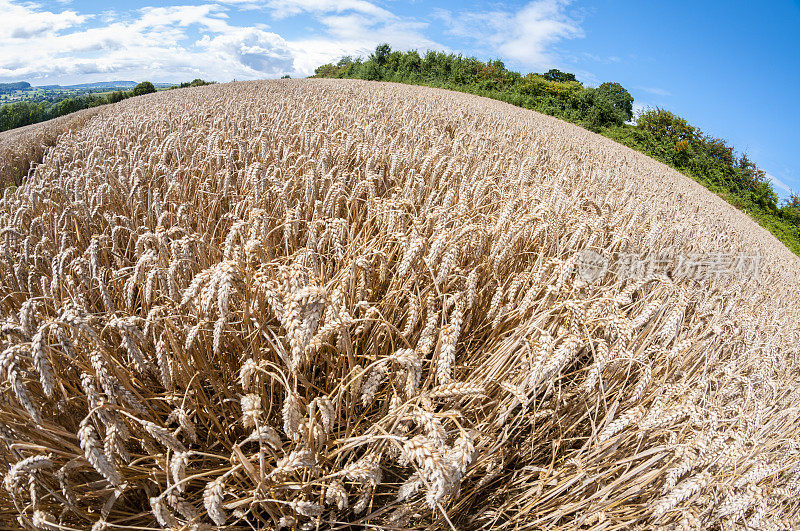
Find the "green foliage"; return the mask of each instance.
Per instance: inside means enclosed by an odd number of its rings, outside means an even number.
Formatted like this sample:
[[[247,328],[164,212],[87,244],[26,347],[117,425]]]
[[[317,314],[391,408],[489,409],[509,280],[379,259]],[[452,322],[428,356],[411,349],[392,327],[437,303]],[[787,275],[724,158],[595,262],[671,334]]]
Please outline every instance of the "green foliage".
[[[182,88],[195,87],[209,85],[216,83],[212,81],[206,81],[202,79],[197,78],[192,81],[188,83],[181,83],[180,87]]]
[[[125,92],[121,91],[115,91],[107,94],[106,99],[107,103],[116,103],[123,100],[127,97]]]
[[[190,82],[183,82],[178,85],[171,86],[168,90],[172,90],[182,88],[187,88],[214,84],[217,82],[210,81],[206,81],[202,79],[197,78]]]
[[[417,51],[413,50],[403,55],[400,62],[400,71],[412,75],[418,74],[420,72],[422,64],[422,59]]]
[[[583,85],[577,81],[565,82],[557,82],[550,80],[543,76],[536,74],[529,74],[521,79],[518,87],[519,93],[530,95],[539,98],[545,98],[549,97],[566,102],[566,103],[573,104],[579,100],[581,94],[584,90]]]
[[[571,73],[566,73],[561,71],[557,69],[551,69],[541,76],[550,81],[561,82],[567,82],[576,81],[575,75]]]
[[[154,85],[148,81],[144,81],[136,85],[133,89],[133,96],[138,96],[156,92]]]
[[[368,61],[362,69],[362,78],[368,80],[379,80],[383,78],[383,70],[379,64],[375,61]]]
[[[10,129],[42,121],[47,107],[45,103],[18,102],[1,106],[0,109],[0,131],[4,131]]]
[[[608,82],[601,84],[595,91],[610,102],[616,110],[622,113],[623,121],[629,121],[633,118],[632,106],[634,99],[628,91],[618,83],[614,82]]]
[[[579,94],[583,117],[580,121],[581,124],[594,131],[598,131],[605,126],[620,126],[627,120],[627,116],[624,111],[617,106],[612,98],[607,92],[600,89],[586,88]]]
[[[780,217],[795,225],[800,226],[800,195],[791,192],[789,199],[785,200],[784,204],[780,209]]]
[[[657,109],[644,112],[637,118],[637,125],[644,130],[652,133],[659,137],[669,138],[672,142],[685,141],[693,141],[697,132],[696,128],[688,124],[687,121],[675,115],[669,111],[657,108]]]
[[[792,201],[778,208],[778,198],[764,173],[744,155],[737,158],[733,149],[723,140],[706,135],[682,118],[664,109],[652,109],[640,114],[635,125],[629,124],[633,117],[633,96],[617,82],[607,82],[596,88],[586,87],[571,74],[553,68],[544,74],[521,74],[507,70],[501,60],[484,62],[457,54],[429,51],[422,55],[416,51],[394,52],[387,44],[381,44],[366,61],[348,56],[333,64],[322,65],[316,69],[314,77],[353,78],[411,83],[456,90],[492,98],[534,110],[578,124],[646,154],[679,170],[702,184],[738,208],[743,209],[796,253],[800,255],[800,198],[794,195]]]
[[[391,49],[389,45],[385,43],[377,45],[375,52],[370,56],[370,60],[375,62],[378,67],[382,67],[386,65]]]
[[[0,131],[3,131],[36,123],[68,114],[84,109],[108,103],[106,97],[98,95],[87,95],[63,99],[56,103],[43,102],[17,102],[0,106]]]

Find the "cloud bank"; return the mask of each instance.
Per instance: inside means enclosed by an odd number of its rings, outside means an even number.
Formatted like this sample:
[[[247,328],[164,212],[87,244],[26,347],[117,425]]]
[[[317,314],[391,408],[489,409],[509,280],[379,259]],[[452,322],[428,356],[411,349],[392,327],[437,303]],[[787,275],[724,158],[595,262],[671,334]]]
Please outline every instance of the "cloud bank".
[[[566,39],[579,38],[584,36],[578,20],[567,12],[568,0],[537,0],[527,4],[517,11],[499,10],[480,12],[453,12],[445,10],[437,10],[436,16],[445,23],[450,34],[467,40],[477,49],[486,53],[494,53],[529,68],[541,68],[550,67],[559,62],[553,51],[553,46],[560,41]]]
[[[448,49],[433,38],[429,21],[399,14],[368,0],[224,0],[196,5],[149,6],[127,11],[83,12],[76,3],[55,7],[19,0],[0,0],[4,21],[0,29],[0,81],[27,80],[35,84],[82,82],[103,79],[145,79],[172,81],[202,77],[218,80],[270,78],[288,74],[297,77],[312,74],[315,67],[345,55],[366,55],[380,42],[388,42],[396,49]],[[471,40],[475,52],[500,56],[530,68],[554,64],[552,46],[561,40],[583,36],[578,21],[566,14],[567,0],[535,0],[516,10],[497,10],[489,13],[436,11],[427,19],[444,22],[447,33]],[[307,30],[289,39],[281,30],[288,20],[305,24]]]

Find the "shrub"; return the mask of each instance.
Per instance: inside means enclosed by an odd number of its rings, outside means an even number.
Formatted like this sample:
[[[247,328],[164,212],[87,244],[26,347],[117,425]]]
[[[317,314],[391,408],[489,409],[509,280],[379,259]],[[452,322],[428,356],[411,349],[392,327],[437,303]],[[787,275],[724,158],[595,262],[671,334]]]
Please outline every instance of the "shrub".
[[[132,92],[134,96],[139,96],[147,94],[157,92],[154,86],[150,81],[141,82],[134,87]]]

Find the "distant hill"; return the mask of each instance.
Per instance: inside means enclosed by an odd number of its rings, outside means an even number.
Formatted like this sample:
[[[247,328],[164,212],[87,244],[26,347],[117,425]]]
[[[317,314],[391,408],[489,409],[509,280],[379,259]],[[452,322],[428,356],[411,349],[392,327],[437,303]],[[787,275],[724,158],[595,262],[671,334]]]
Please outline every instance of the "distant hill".
[[[47,85],[39,87],[45,89],[91,89],[114,88],[131,88],[138,84],[134,81],[106,81],[104,82],[99,82],[70,85]]]
[[[30,83],[22,81],[24,82],[0,83],[0,94],[10,93],[16,90],[26,90],[31,88]]]
[[[138,83],[135,81],[106,81],[102,82],[98,82],[70,85],[48,85],[37,87],[44,89],[124,89],[132,88]],[[174,85],[174,83],[152,83],[156,87],[168,87]]]

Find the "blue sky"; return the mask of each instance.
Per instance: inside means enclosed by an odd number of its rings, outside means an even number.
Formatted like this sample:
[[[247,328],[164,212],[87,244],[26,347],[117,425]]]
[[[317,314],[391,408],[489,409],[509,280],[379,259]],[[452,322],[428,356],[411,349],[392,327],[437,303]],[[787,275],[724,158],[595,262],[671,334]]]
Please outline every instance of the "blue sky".
[[[656,105],[672,110],[709,134],[722,138],[757,162],[773,178],[776,191],[785,198],[789,189],[800,189],[800,0],[749,2],[734,0],[665,2],[554,0],[483,2],[464,0],[398,2],[386,0],[156,0],[138,3],[115,0],[0,0],[0,82],[26,80],[34,84],[66,84],[105,80],[185,81],[198,77],[223,81],[309,75],[317,65],[348,55],[367,55],[379,42],[388,42],[396,49],[435,49],[465,53],[483,59],[502,59],[507,66],[525,73],[554,67],[573,72],[587,85],[618,81],[635,97],[637,109]]]

